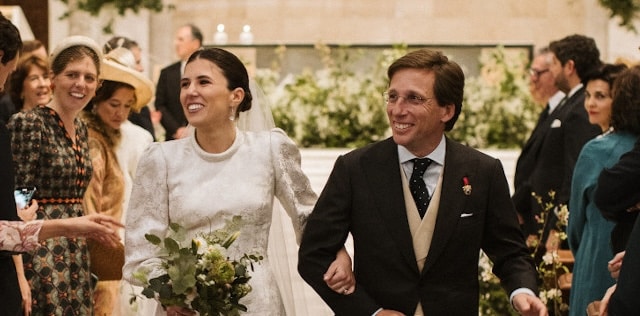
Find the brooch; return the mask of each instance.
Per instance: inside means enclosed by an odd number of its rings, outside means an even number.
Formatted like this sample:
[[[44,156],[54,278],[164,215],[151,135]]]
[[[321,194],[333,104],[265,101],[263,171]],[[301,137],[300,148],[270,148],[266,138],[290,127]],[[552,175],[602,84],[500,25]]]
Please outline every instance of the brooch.
[[[465,195],[469,196],[471,194],[472,188],[469,182],[469,181],[468,177],[464,176],[462,180],[463,180],[463,184],[462,189]]]

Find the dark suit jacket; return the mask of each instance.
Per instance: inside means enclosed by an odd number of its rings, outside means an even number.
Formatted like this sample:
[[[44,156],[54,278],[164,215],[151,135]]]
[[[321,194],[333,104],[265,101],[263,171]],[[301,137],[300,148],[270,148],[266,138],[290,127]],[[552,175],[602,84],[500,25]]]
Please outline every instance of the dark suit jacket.
[[[632,230],[621,269],[616,290],[610,299],[608,310],[610,316],[640,315],[640,300],[637,299],[640,292],[640,218],[635,220],[635,225]],[[636,190],[637,195],[640,190]]]
[[[550,200],[548,194],[551,190],[556,191],[555,203],[568,203],[573,169],[583,145],[601,132],[600,128],[589,123],[587,113],[584,108],[584,88],[581,88],[563,103],[556,108],[534,131],[524,146],[517,162],[514,180],[515,191],[512,198],[517,211],[523,216],[525,234],[532,234],[537,235],[541,227],[536,223],[535,216],[540,214],[542,208],[531,194],[535,193],[546,201]]]
[[[598,181],[595,194],[595,202],[604,217],[617,223],[612,232],[611,238],[611,242],[614,253],[624,250],[626,246],[632,229],[638,215],[638,211],[632,212],[625,211],[640,202],[640,139],[631,151],[622,155],[619,161],[613,167],[603,170],[600,175]],[[637,238],[636,243],[640,242]]]
[[[166,132],[166,139],[171,140],[177,129],[187,125],[187,121],[182,108],[179,97],[180,93],[180,81],[181,77],[180,66],[180,62],[177,62],[161,70],[157,85],[155,101],[155,106],[162,114],[161,123]]]
[[[0,220],[5,220],[20,221],[16,211],[16,206],[13,193],[15,181],[14,177],[15,175],[13,159],[11,152],[10,137],[4,121],[0,120]],[[6,315],[17,315],[21,310],[21,296],[15,266],[12,257],[13,253],[6,251],[0,251],[0,294],[0,305],[3,311],[1,314]]]
[[[421,274],[417,266],[404,202],[397,146],[391,138],[339,157],[324,189],[306,225],[299,252],[299,272],[332,309],[338,315],[370,315],[381,307],[412,315],[419,301],[427,315],[478,315],[478,258],[481,247],[495,263],[494,273],[502,279],[503,285],[508,292],[520,287],[526,287],[536,291],[536,273],[519,227],[509,195],[508,185],[500,162],[477,151],[448,140],[447,144],[441,198],[430,250]],[[354,271],[357,283],[355,292],[347,296],[335,293],[326,286],[322,277],[350,232],[354,240]],[[468,178],[473,190],[467,197],[462,190],[464,176]],[[461,213],[474,213],[462,218]]]

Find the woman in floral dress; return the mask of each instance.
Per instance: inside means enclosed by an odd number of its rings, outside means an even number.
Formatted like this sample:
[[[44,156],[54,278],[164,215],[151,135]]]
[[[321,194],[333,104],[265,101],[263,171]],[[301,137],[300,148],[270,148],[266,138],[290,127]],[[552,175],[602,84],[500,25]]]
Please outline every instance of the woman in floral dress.
[[[87,138],[87,128],[77,116],[96,93],[101,57],[100,47],[91,39],[83,36],[73,36],[63,40],[53,51],[51,60],[53,98],[46,106],[38,107],[29,112],[14,115],[8,125],[12,135],[12,147],[14,162],[16,166],[16,187],[37,187],[35,196],[40,206],[37,215],[38,219],[54,219],[78,217],[83,215],[82,198],[91,178],[92,169]],[[39,247],[32,252],[24,255],[25,274],[31,288],[32,300],[32,315],[93,315],[91,275],[89,271],[89,258],[85,238],[56,237],[42,241]]]

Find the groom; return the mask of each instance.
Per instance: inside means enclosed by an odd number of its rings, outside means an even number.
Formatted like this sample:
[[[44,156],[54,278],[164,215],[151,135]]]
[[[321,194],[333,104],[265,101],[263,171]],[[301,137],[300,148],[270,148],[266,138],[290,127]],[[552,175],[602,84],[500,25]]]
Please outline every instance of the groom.
[[[464,83],[464,76],[460,67],[438,51],[418,50],[405,55],[393,63],[388,69],[389,87],[384,96],[393,137],[351,152],[338,158],[326,185],[306,225],[299,252],[299,272],[337,315],[478,315],[478,260],[480,248],[494,261],[494,273],[499,277],[515,308],[523,315],[547,315],[546,307],[536,296],[536,272],[517,221],[503,170],[499,161],[444,137],[444,132],[452,129],[461,111]],[[331,290],[323,280],[323,275],[350,233],[353,237],[356,286],[353,293],[341,295]],[[414,158],[429,158],[421,163],[414,163]],[[419,165],[426,166],[426,171],[417,169]],[[423,175],[412,177],[413,172]]]

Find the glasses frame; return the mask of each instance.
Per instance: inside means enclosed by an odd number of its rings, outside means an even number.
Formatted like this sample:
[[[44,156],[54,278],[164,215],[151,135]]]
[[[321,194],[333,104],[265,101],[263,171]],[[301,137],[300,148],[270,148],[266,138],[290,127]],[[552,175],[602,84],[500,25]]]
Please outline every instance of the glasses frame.
[[[420,106],[426,104],[429,100],[434,99],[436,98],[433,97],[425,97],[427,98],[417,95],[416,95],[411,96],[416,98],[408,98],[407,96],[397,95],[398,100],[394,101],[390,101],[389,97],[389,91],[386,91],[382,94],[384,102],[388,105],[392,105],[399,104],[400,102],[400,98],[404,99],[405,101],[411,105],[418,106]]]
[[[529,75],[533,77],[537,77],[538,78],[545,73],[549,72],[550,70],[550,68],[547,68],[542,70],[538,70],[533,68],[529,68],[528,71]]]

